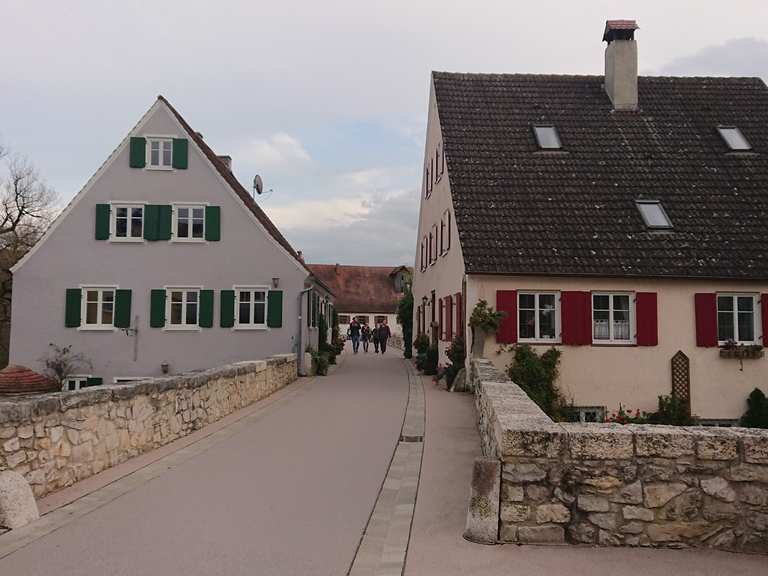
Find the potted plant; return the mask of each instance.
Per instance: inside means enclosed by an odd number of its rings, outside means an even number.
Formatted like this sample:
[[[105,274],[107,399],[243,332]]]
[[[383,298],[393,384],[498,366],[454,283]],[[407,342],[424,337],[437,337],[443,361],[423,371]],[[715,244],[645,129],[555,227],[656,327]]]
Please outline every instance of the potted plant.
[[[752,345],[744,344],[739,344],[729,338],[720,349],[720,357],[725,358],[750,359],[761,358],[764,354],[762,346],[756,344]]]
[[[488,305],[487,301],[482,299],[477,302],[470,317],[469,322],[473,334],[472,349],[472,356],[477,357],[482,357],[484,352],[486,338],[489,333],[495,333],[499,327],[506,314],[503,312],[496,311]]]

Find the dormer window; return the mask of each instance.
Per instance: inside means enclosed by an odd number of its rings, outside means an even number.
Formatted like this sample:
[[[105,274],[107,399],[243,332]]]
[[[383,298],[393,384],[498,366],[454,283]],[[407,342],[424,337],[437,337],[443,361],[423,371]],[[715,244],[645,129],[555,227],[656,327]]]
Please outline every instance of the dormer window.
[[[739,129],[734,126],[719,126],[718,131],[721,137],[728,147],[733,151],[748,151],[752,149],[750,144]]]
[[[660,201],[656,200],[637,200],[636,205],[646,226],[650,229],[672,229],[672,224],[669,218],[663,208]]]
[[[540,149],[545,150],[558,150],[563,148],[557,131],[555,127],[551,125],[534,125],[533,128],[537,143]]]

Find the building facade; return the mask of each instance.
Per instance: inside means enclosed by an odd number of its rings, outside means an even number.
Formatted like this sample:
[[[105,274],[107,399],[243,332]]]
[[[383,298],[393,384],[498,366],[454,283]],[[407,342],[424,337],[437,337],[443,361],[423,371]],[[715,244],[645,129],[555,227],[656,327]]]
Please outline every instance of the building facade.
[[[236,361],[255,359],[304,349],[311,335],[301,313],[314,298],[315,282],[291,246],[235,178],[229,157],[218,157],[163,96],[159,98],[60,215],[40,241],[13,269],[11,362],[41,370],[51,344],[68,347],[87,361],[65,386],[71,388],[197,370]]]
[[[705,421],[732,421],[744,413],[746,396],[756,387],[767,388],[768,365],[762,350],[768,330],[768,255],[763,248],[768,237],[768,138],[762,128],[768,121],[768,89],[759,78],[638,78],[634,21],[611,21],[606,24],[605,76],[578,76],[432,73],[414,285],[414,326],[438,344],[443,362],[452,337],[465,333],[471,345],[468,317],[480,299],[506,314],[500,330],[485,341],[485,355],[503,370],[513,358],[510,347],[524,342],[540,352],[554,346],[562,352],[558,385],[587,421],[620,407],[655,411],[658,396],[672,393],[673,357],[677,377],[686,381],[691,411]]]

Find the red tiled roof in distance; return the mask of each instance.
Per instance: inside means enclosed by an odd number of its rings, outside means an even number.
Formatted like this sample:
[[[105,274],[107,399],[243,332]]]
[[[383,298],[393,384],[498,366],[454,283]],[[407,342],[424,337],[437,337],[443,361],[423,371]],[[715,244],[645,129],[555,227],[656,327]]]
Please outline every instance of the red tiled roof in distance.
[[[613,33],[617,31],[632,31],[640,29],[635,20],[618,19],[616,20],[607,20],[605,26],[603,40],[610,42],[615,39]]]
[[[394,272],[399,271],[399,267],[387,266],[356,266],[333,264],[308,264],[309,268],[315,276],[331,289],[336,298],[335,303],[335,309],[341,313],[356,313],[365,312],[389,314],[396,313],[399,300],[403,295],[395,290],[394,277]]]
[[[17,365],[10,365],[0,371],[0,395],[5,394],[27,394],[53,392],[60,391],[60,386],[54,381],[23,366]]]

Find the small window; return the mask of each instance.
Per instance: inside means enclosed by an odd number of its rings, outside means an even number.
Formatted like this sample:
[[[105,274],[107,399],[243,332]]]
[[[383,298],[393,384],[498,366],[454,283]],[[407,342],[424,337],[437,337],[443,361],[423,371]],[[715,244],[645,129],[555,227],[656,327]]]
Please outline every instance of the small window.
[[[432,189],[431,182],[431,169],[429,164],[425,168],[425,197],[428,198],[430,197]],[[430,163],[431,165],[431,160]]]
[[[758,296],[750,294],[717,294],[717,316],[718,338],[719,344],[723,345],[730,341],[740,344],[757,344],[758,308]]]
[[[558,133],[555,127],[550,125],[538,125],[533,127],[534,132],[538,145],[540,149],[551,150],[561,149],[562,147]]]
[[[559,294],[553,293],[519,292],[518,297],[518,336],[521,341],[555,341],[558,337]]]
[[[646,226],[652,229],[668,229],[672,228],[672,224],[659,200],[637,200],[636,205]]]
[[[236,328],[266,328],[266,323],[267,311],[266,288],[235,287],[237,318]]]
[[[423,236],[421,244],[421,260],[420,264],[422,272],[426,270],[428,266],[428,241],[427,236]]]
[[[734,126],[721,126],[717,128],[721,137],[729,148],[734,151],[747,151],[752,149],[750,144],[739,129]]]
[[[374,317],[374,320],[376,324],[380,324],[387,320],[386,316],[378,315]]]
[[[112,218],[111,224],[112,230],[111,238],[116,241],[143,241],[143,228],[144,206],[135,204],[113,204],[110,211]]]
[[[633,310],[631,294],[596,293],[592,295],[593,333],[593,342],[611,344],[611,343],[626,344],[632,342],[632,318]]]
[[[168,138],[148,138],[148,160],[147,164],[149,168],[158,169],[172,169],[172,139]]]
[[[444,255],[449,251],[451,242],[451,214],[449,210],[445,210],[441,219],[440,228],[440,254]]]
[[[603,422],[605,418],[605,407],[580,407],[578,406],[573,408],[576,413],[575,415],[580,423],[590,423]]]
[[[151,377],[114,377],[113,380],[114,384],[127,384],[133,382],[145,380],[151,380]]]
[[[362,325],[368,324],[369,320],[369,316],[367,315],[360,315],[356,316],[358,323]]]
[[[170,320],[169,325],[173,328],[185,328],[198,327],[199,313],[199,289],[169,289],[167,300],[169,308],[167,316]]]
[[[350,323],[350,316],[348,315],[344,315],[340,314],[339,316],[338,314],[338,323],[341,325],[345,325]]]
[[[114,325],[115,287],[84,287],[82,290],[83,295],[82,300],[83,311],[82,316],[84,319],[83,327],[87,329],[112,329]]]
[[[176,240],[185,240],[202,241],[205,237],[205,207],[201,205],[176,205],[174,208],[174,216],[175,220],[174,227]]]
[[[62,391],[75,391],[79,390],[88,386],[88,379],[91,375],[72,375],[66,378],[65,377],[62,387]]]
[[[429,258],[430,264],[434,264],[437,260],[438,256],[438,231],[437,224],[433,224],[432,229],[429,236],[429,243],[430,251]]]

